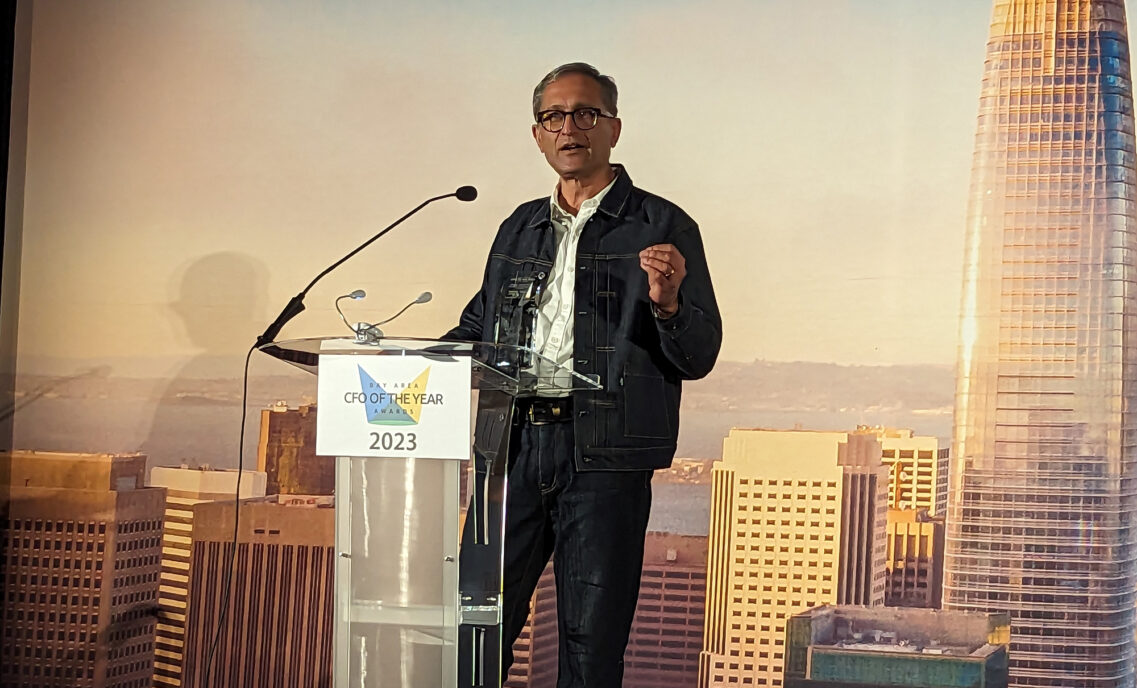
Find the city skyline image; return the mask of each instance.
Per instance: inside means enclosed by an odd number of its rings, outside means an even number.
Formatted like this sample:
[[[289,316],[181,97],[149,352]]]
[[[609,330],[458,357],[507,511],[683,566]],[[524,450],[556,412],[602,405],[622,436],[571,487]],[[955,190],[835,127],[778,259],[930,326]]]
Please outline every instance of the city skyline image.
[[[945,608],[963,611],[1009,612],[1012,618],[1011,685],[1080,688],[1132,685],[1134,669],[1134,599],[1137,588],[1137,432],[1137,355],[1131,335],[1137,310],[1134,116],[1125,8],[1119,0],[1042,1],[998,0],[994,8],[980,103],[968,221],[955,420],[954,470],[945,567]]]
[[[433,296],[381,327],[391,337],[436,338],[451,328],[481,281],[494,232],[519,203],[548,196],[557,179],[533,141],[532,88],[555,65],[583,60],[616,80],[622,129],[611,156],[643,189],[675,202],[698,223],[722,319],[722,353],[708,377],[683,383],[676,460],[654,474],[641,587],[623,664],[624,688],[1137,688],[1137,144],[1128,22],[1137,0],[710,0],[587,0],[553,9],[522,2],[175,0],[22,0],[28,70],[26,152],[18,200],[10,182],[8,212],[21,218],[15,365],[12,448],[0,447],[0,470],[14,477],[0,497],[0,586],[5,664],[0,683],[46,687],[342,686],[345,636],[359,642],[349,666],[403,666],[401,687],[432,688],[450,660],[446,621],[404,632],[384,588],[365,600],[372,630],[343,632],[349,581],[389,555],[407,569],[417,524],[395,505],[464,515],[474,472],[463,467],[460,505],[399,479],[366,489],[385,537],[353,560],[342,458],[316,455],[317,419],[335,411],[317,404],[317,376],[262,353],[244,354],[284,305],[318,273],[425,199],[473,184],[475,202],[435,201],[321,279],[277,339],[352,336],[342,320],[380,322],[428,290]],[[551,688],[558,675],[558,600],[550,568],[539,581],[506,688]]]

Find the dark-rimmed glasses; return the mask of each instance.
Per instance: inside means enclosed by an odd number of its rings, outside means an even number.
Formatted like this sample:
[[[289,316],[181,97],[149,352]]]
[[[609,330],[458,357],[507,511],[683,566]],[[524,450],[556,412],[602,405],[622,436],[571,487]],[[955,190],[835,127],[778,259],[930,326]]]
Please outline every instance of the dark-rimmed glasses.
[[[548,132],[555,133],[562,130],[567,116],[571,115],[575,126],[579,129],[586,130],[594,128],[600,118],[615,118],[602,112],[599,108],[591,107],[584,107],[568,112],[557,110],[548,110],[537,113],[537,123]]]

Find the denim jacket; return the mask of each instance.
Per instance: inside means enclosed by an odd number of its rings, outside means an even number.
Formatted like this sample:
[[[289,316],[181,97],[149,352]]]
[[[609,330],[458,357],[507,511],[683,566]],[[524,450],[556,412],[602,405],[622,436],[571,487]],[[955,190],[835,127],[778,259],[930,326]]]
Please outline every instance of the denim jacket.
[[[652,470],[669,466],[676,450],[682,381],[705,377],[715,364],[721,343],[721,321],[697,223],[671,202],[635,187],[624,168],[616,166],[618,173],[615,183],[582,231],[576,256],[573,368],[577,373],[598,376],[603,390],[572,392],[575,421],[575,463],[578,470]],[[548,282],[555,253],[555,235],[548,197],[521,204],[501,225],[491,248],[481,287],[463,311],[458,324],[445,338],[491,342],[494,330],[493,320],[502,286],[515,276],[529,276]],[[662,321],[654,316],[648,294],[648,278],[640,265],[639,252],[650,245],[673,243],[686,259],[687,275],[679,288],[679,310],[675,316]]]

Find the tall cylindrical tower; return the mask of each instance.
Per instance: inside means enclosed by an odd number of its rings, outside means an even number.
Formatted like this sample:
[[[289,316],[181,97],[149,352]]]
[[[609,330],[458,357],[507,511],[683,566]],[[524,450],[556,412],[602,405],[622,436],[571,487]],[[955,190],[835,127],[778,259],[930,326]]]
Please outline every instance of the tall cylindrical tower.
[[[1137,588],[1137,323],[1137,239],[1134,126],[1130,61],[1123,0],[995,0],[982,84],[967,224],[944,595],[946,609],[1008,611],[1013,617],[1012,685],[1109,688],[1134,685],[1134,607]]]

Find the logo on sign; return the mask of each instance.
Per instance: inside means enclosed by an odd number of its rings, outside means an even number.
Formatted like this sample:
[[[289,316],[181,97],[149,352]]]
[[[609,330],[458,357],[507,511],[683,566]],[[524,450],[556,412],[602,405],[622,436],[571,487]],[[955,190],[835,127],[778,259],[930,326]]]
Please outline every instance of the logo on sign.
[[[349,403],[363,403],[368,424],[394,426],[416,425],[421,421],[422,407],[443,404],[442,394],[428,394],[426,390],[431,369],[429,366],[412,381],[378,382],[361,366],[357,365],[361,387],[361,393],[347,392],[344,399]]]

